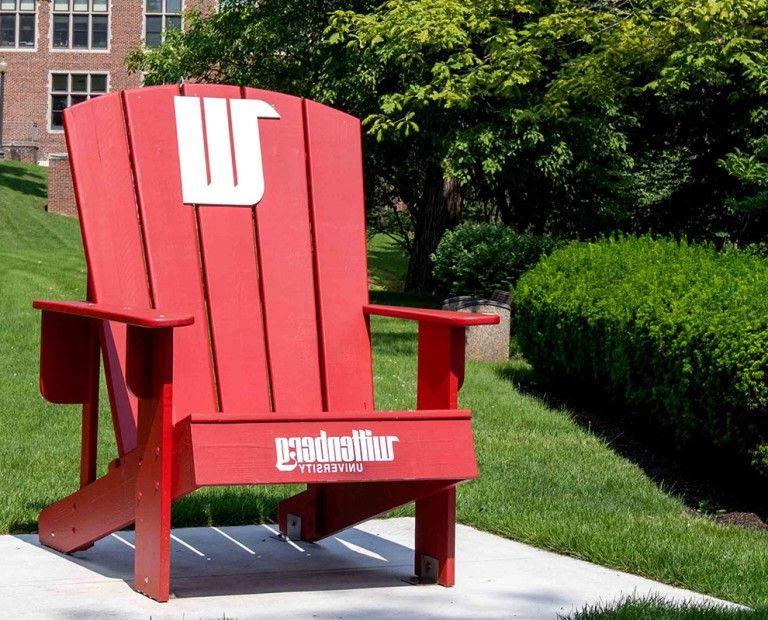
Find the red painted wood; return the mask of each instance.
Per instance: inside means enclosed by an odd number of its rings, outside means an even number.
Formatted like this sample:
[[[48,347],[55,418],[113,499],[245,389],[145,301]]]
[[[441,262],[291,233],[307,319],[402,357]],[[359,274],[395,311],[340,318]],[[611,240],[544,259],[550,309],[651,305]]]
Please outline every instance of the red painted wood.
[[[419,323],[417,406],[420,410],[454,408],[458,406],[458,392],[463,382],[465,363],[465,329],[461,327],[452,327],[441,324]],[[438,562],[438,583],[444,586],[453,586],[455,579],[455,535],[456,505],[455,486],[416,501],[414,570],[420,576],[423,555]]]
[[[120,94],[110,94],[91,100],[88,104],[69,108],[64,111],[64,122],[89,276],[90,301],[107,304],[117,304],[143,309],[151,308],[151,297],[148,287],[137,208],[121,99]],[[100,335],[117,446],[121,457],[136,446],[136,400],[128,394],[125,383],[125,325],[105,323],[101,327]]]
[[[109,470],[106,474],[87,486],[43,509],[37,521],[40,543],[64,553],[70,553],[130,524],[134,518],[134,493],[137,456],[135,452],[125,458],[123,465]]]
[[[193,85],[185,87],[185,96],[259,98],[274,106],[281,118],[260,120],[265,182],[265,195],[256,208],[182,204],[173,101],[177,87],[149,88],[101,98],[65,113],[94,304],[45,302],[41,378],[45,396],[84,402],[82,489],[41,512],[41,541],[63,551],[72,552],[136,519],[136,588],[162,601],[169,596],[170,508],[172,500],[202,485],[309,482],[310,490],[280,504],[281,524],[289,510],[300,511],[311,538],[325,536],[401,504],[417,500],[416,559],[429,554],[440,562],[440,583],[452,584],[456,482],[477,476],[469,411],[457,410],[457,395],[463,379],[465,325],[497,323],[499,317],[368,305],[359,122],[337,111],[285,95],[232,87]],[[373,412],[368,313],[420,321],[418,411]],[[99,328],[120,454],[105,476],[94,481],[97,388],[94,379],[95,330]],[[374,459],[361,452],[360,432],[387,438]],[[339,456],[314,458],[310,453],[337,436]],[[138,396],[138,407],[132,407],[127,386]],[[358,454],[350,459],[352,438],[356,437]],[[78,346],[85,352],[67,367]]]
[[[447,587],[453,586],[455,582],[455,540],[456,490],[454,486],[437,492],[428,497],[416,500],[415,569],[417,576],[421,577],[421,556],[425,555],[438,561],[437,583]]]
[[[104,364],[108,395],[119,458],[123,457],[135,449],[138,405],[135,397],[128,389],[125,379],[126,324],[102,321],[99,337]]]
[[[51,402],[62,404],[84,404],[90,401],[92,393],[92,377],[94,370],[94,350],[97,346],[95,324],[87,319],[48,311],[43,311],[41,319],[40,386],[41,394]],[[97,364],[95,372],[99,372]]]
[[[92,543],[114,532],[125,528],[133,523],[135,516],[135,500],[136,478],[141,451],[135,450],[116,464],[112,462],[106,474],[85,487],[43,509],[40,514],[38,522],[39,539],[42,544],[64,553],[70,553],[88,547]],[[173,499],[177,499],[195,490],[188,477],[182,477],[181,481],[174,480]],[[176,441],[174,447],[180,447]]]
[[[155,412],[159,410],[167,417],[170,411],[170,386],[162,382],[170,375],[169,347],[173,340],[169,329],[149,329],[132,326],[128,333],[128,366],[130,374],[143,377],[142,387],[136,391],[148,400],[139,400],[140,409],[144,412],[139,421],[139,447],[118,460],[112,462],[106,474],[69,496],[45,508],[39,516],[40,543],[66,553],[86,548],[94,541],[131,524],[135,517],[136,486],[137,474],[146,452],[153,452],[146,445],[154,431]],[[174,499],[196,489],[189,475],[179,476],[177,480],[171,481],[168,466],[171,450],[165,449],[161,479],[162,489],[170,489]],[[184,433],[184,424],[179,424],[178,433],[180,447],[190,443],[188,435]],[[182,451],[179,461],[191,458],[191,453]],[[155,471],[150,467],[143,475],[155,476]]]
[[[191,424],[192,449],[194,456],[195,480],[196,485],[278,483],[291,483],[408,480],[453,480],[474,478],[478,474],[474,455],[471,424],[470,420],[395,420],[375,421],[364,419],[359,421],[234,423],[220,424]],[[277,438],[318,438],[323,431],[329,437],[353,436],[353,431],[371,431],[373,436],[395,436],[399,440],[393,444],[394,459],[390,461],[362,461],[362,472],[355,468],[358,463],[344,463],[335,466],[329,463],[312,463],[303,469],[299,463],[291,472],[278,470]]]
[[[147,310],[93,303],[89,302],[74,302],[38,300],[32,303],[34,308],[50,312],[87,318],[114,321],[145,328],[170,328],[190,325],[195,321],[190,313],[182,313],[166,314],[158,310]]]
[[[98,431],[99,383],[99,352],[96,331],[91,329],[92,337],[90,346],[88,363],[90,368],[88,391],[88,399],[82,408],[80,487],[85,487],[96,479]]]
[[[315,257],[317,304],[321,331],[320,342],[325,394],[324,401],[327,410],[374,409],[370,339],[367,322],[359,308],[368,302],[368,286],[366,257],[361,139],[358,119],[326,106],[305,100],[304,109]]]
[[[197,212],[202,260],[205,272],[206,294],[212,333],[212,341],[221,409],[224,413],[249,412],[265,412],[270,410],[270,398],[258,268],[258,259],[254,234],[254,209],[240,206],[197,206]],[[240,87],[217,85],[186,84],[182,90],[185,96],[209,97],[239,99],[241,95]],[[256,172],[238,168],[238,175],[247,175]],[[277,122],[269,119],[261,122],[267,124]]]
[[[441,324],[422,323],[419,327],[418,342],[418,361],[417,406],[418,410],[456,408],[458,405],[458,392],[463,382],[465,363],[465,339],[464,328],[448,327]]]
[[[425,323],[448,325],[457,327],[464,326],[498,324],[500,320],[499,315],[479,313],[460,312],[441,310],[367,304],[362,307],[365,315],[374,315],[413,320]]]
[[[272,105],[280,115],[279,119],[264,120],[260,125],[265,191],[263,199],[255,208],[263,307],[267,339],[273,410],[282,413],[322,411],[321,381],[318,354],[318,333],[314,289],[312,248],[306,178],[306,167],[301,100],[290,96],[247,88],[243,92],[246,99],[261,99]]]
[[[349,411],[323,412],[304,414],[282,414],[278,413],[266,414],[254,414],[248,415],[240,414],[223,417],[216,415],[192,415],[192,422],[196,424],[205,423],[217,424],[267,422],[324,422],[347,421],[365,422],[370,421],[390,421],[407,420],[423,422],[429,420],[471,420],[471,411],[464,409],[447,409],[443,410],[419,411],[415,410],[389,411]]]
[[[188,414],[190,410],[217,411],[215,384],[199,252],[197,226],[194,207],[182,203],[177,140],[175,125],[174,99],[179,93],[178,87],[168,86],[125,91],[123,95],[140,215],[143,229],[149,278],[155,307],[166,313],[191,313],[195,320],[193,325],[175,334],[174,372],[177,396],[173,419],[177,420]]]
[[[169,597],[172,472],[173,430],[172,413],[173,347],[173,333],[170,329],[149,333],[151,340],[143,349],[144,358],[129,356],[129,364],[152,364],[154,370],[150,384],[147,388],[149,398],[142,398],[139,402],[139,449],[141,453],[136,477],[135,498],[135,589],[160,602],[167,601]]]
[[[287,533],[288,515],[301,517],[301,539],[313,542],[334,534],[400,506],[447,488],[452,489],[456,481],[443,481],[351,483],[324,485],[311,485],[306,491],[281,502],[278,511],[278,522],[281,532]]]

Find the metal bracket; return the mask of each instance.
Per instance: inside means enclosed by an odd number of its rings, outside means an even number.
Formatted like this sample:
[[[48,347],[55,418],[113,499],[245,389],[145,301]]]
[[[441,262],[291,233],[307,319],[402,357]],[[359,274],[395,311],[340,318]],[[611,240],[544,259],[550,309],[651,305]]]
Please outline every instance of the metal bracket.
[[[286,537],[291,540],[301,540],[301,517],[293,514],[287,514]]]
[[[438,579],[439,569],[439,561],[432,557],[422,554],[420,556],[420,578],[419,580],[421,584],[436,584]]]

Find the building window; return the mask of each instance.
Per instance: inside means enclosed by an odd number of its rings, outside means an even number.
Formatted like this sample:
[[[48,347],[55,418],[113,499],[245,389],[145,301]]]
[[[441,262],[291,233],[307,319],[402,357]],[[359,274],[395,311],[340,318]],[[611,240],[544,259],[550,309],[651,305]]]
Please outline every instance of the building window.
[[[163,33],[168,30],[180,30],[182,26],[182,19],[181,15],[182,7],[182,0],[145,0],[146,4],[145,41],[147,46],[154,47],[158,46],[162,43]]]
[[[62,112],[65,108],[98,96],[107,92],[108,73],[52,73],[50,85],[51,109],[50,130],[63,130]]]
[[[0,0],[0,48],[33,48],[35,44],[35,38],[36,0]]]
[[[52,0],[53,4],[52,29],[52,44],[54,49],[88,49],[99,50],[108,48],[109,15],[108,10],[108,0]]]

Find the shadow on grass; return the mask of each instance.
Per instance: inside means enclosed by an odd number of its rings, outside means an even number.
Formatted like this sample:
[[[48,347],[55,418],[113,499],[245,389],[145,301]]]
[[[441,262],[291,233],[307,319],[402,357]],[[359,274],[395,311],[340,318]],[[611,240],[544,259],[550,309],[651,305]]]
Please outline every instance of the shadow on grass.
[[[415,293],[407,293],[387,291],[370,291],[370,302],[373,304],[402,306],[426,308],[441,308],[441,299],[435,296]]]
[[[300,485],[257,485],[249,487],[209,487],[200,489],[174,502],[172,508],[172,527],[198,527],[224,523],[231,525],[248,525],[277,519],[277,505],[282,500],[304,489]],[[61,498],[57,498],[47,501],[39,500],[25,503],[25,509],[34,516],[11,521],[8,526],[9,533],[14,534],[36,533],[38,529],[38,516],[42,509]]]
[[[371,276],[377,285],[392,291],[401,291],[407,267],[407,255],[401,246],[393,242],[385,244],[368,244],[368,262]]]
[[[45,180],[31,174],[23,168],[7,164],[0,166],[0,187],[4,187],[20,193],[36,197],[43,198],[47,197],[47,189]]]
[[[372,340],[374,347],[374,355],[376,350],[380,350],[385,351],[389,354],[413,356],[417,355],[417,339],[415,335],[411,333],[396,332],[384,331],[380,329],[375,332],[372,336]]]
[[[208,526],[214,524],[245,525],[277,519],[277,508],[280,501],[302,490],[303,487],[287,485],[259,485],[250,487],[216,487],[200,489],[174,502],[172,509],[172,527],[187,527]]]
[[[48,505],[56,500],[54,499],[50,501],[39,500],[33,501],[28,501],[24,503],[25,510],[30,512],[33,516],[13,520],[8,523],[7,529],[9,534],[17,534],[36,533],[38,529],[38,516],[40,511]]]
[[[620,406],[606,401],[597,390],[590,387],[554,385],[521,359],[496,369],[499,377],[513,383],[520,392],[536,397],[552,408],[567,410],[576,423],[601,439],[616,453],[640,467],[659,487],[679,497],[690,510],[713,517],[719,521],[760,529],[766,529],[765,522],[768,518],[768,499],[762,491],[766,482],[748,468],[733,464],[713,453],[711,448],[680,450],[656,427],[642,425],[622,417]]]

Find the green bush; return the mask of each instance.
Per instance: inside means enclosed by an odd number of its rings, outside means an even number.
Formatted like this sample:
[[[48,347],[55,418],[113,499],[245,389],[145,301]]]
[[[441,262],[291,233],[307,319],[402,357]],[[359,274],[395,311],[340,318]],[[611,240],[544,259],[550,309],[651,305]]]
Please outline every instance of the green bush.
[[[432,257],[434,267],[433,274],[445,290],[452,295],[474,295],[482,297],[488,296],[496,289],[509,290],[521,274],[528,269],[545,254],[551,251],[555,244],[552,238],[520,232],[498,223],[468,223],[460,225],[445,234]]]
[[[519,280],[515,293],[517,339],[523,352],[536,369],[552,380],[601,392],[626,412],[664,433],[679,446],[716,448],[719,455],[750,463],[764,473],[768,472],[768,383],[768,259],[735,250],[718,252],[711,248],[643,237],[573,244],[545,258]]]

